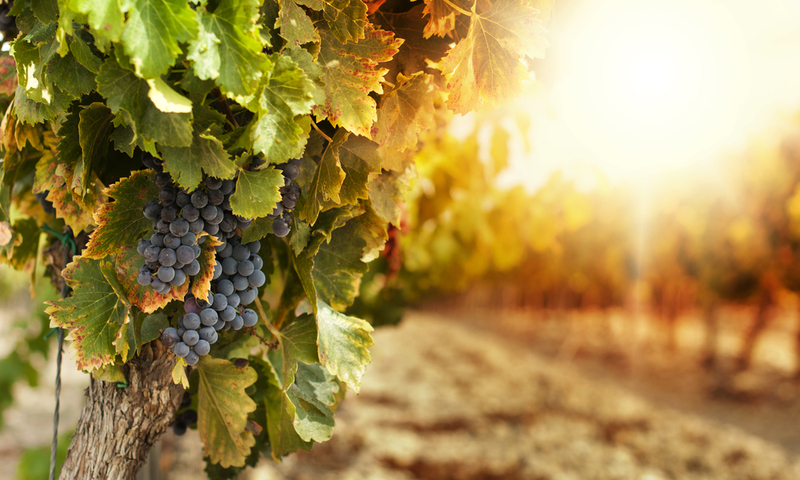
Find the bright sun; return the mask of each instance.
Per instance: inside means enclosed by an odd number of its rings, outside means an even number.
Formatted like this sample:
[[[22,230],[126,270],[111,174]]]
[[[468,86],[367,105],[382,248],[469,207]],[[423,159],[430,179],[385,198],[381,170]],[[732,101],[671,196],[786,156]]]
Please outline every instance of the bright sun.
[[[748,88],[747,67],[737,54],[741,41],[737,34],[738,28],[722,8],[714,8],[714,2],[623,0],[597,2],[584,8],[569,22],[570,26],[560,36],[565,54],[558,61],[559,80],[553,90],[553,101],[557,114],[572,137],[582,144],[581,152],[610,174],[630,178],[646,178],[656,176],[666,168],[685,167],[711,158],[727,141]]]

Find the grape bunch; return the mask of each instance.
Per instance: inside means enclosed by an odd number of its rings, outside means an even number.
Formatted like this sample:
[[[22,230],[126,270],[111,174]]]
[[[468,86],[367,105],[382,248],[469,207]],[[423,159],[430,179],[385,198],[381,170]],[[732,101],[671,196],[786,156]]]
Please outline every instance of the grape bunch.
[[[136,250],[145,257],[145,264],[140,268],[137,278],[138,283],[142,285],[150,285],[157,293],[164,294],[168,293],[172,286],[180,287],[191,277],[199,273],[200,265],[197,259],[201,252],[199,244],[205,239],[197,237],[204,228],[204,222],[198,222],[191,201],[192,197],[186,192],[177,188],[169,174],[162,171],[155,176],[155,183],[160,188],[158,201],[150,201],[143,207],[143,215],[153,221],[153,233],[150,238],[140,240]]]
[[[275,209],[267,217],[274,220],[272,227],[275,235],[279,237],[285,237],[289,233],[292,220],[291,211],[296,207],[300,194],[300,189],[298,185],[292,182],[299,176],[299,169],[303,159],[293,159],[286,163],[276,166],[282,172],[284,179],[284,186],[279,189],[283,199],[277,203]]]

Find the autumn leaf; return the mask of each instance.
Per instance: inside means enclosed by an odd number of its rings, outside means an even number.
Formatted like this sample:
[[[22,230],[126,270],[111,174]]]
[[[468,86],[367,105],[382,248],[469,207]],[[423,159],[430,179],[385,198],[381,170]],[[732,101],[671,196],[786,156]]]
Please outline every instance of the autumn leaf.
[[[474,5],[468,35],[451,50],[442,62],[442,70],[448,79],[447,88],[449,92],[447,106],[456,113],[465,114],[485,102],[494,103],[508,100],[520,90],[522,81],[530,77],[522,61],[525,56],[542,58],[548,44],[544,36],[545,31],[537,17],[538,12],[522,0],[510,0],[503,2],[497,2],[487,11],[478,14]]]
[[[383,157],[387,158],[382,167],[399,171],[398,162],[392,160],[396,155],[417,144],[419,134],[425,132],[433,125],[435,109],[434,104],[437,94],[430,75],[424,74],[416,74],[410,77],[399,74],[397,80],[397,88],[385,96],[378,112],[378,118],[372,129],[373,139],[380,147]]]
[[[76,255],[62,273],[67,283],[74,291],[73,296],[48,303],[50,305],[46,311],[50,316],[52,326],[70,329],[69,338],[73,340],[76,362],[79,368],[90,371],[113,363],[116,352],[114,342],[117,337],[121,326],[130,321],[130,310],[125,300],[119,298],[106,276],[114,275],[113,265],[106,260],[96,260]]]
[[[144,257],[138,253],[135,248],[127,246],[120,248],[117,254],[115,266],[119,280],[127,294],[128,301],[146,313],[152,313],[168,304],[172,300],[183,300],[189,290],[189,282],[185,282],[181,287],[173,287],[167,294],[163,295],[155,292],[151,286],[141,286],[137,280],[138,271],[144,263]]]
[[[198,429],[204,445],[204,453],[214,463],[219,463],[222,467],[243,466],[246,458],[255,443],[254,435],[246,430],[247,414],[256,410],[256,404],[245,392],[246,388],[256,382],[258,376],[252,367],[237,369],[229,360],[202,357],[198,365]]]

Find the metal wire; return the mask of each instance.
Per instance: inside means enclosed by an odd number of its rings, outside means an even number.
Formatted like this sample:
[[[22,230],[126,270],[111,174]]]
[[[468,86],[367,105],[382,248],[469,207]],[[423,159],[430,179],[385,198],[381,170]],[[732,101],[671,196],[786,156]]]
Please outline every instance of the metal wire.
[[[53,436],[51,446],[49,480],[55,480],[55,475],[57,464],[58,438],[58,431],[60,411],[61,371],[63,350],[64,334],[64,329],[58,326],[57,333],[58,346],[56,362],[55,393],[55,404],[53,426]],[[64,260],[63,265],[66,266],[71,259],[70,253],[76,254],[76,245],[70,234],[62,235],[56,234],[62,242],[64,253]],[[66,298],[70,290],[62,274],[62,282],[61,299]]]

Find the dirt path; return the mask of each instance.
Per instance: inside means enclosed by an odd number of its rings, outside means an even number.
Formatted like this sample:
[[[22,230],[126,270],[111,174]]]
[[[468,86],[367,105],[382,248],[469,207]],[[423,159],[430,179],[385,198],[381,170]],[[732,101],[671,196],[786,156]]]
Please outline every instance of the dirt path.
[[[287,458],[279,465],[265,460],[259,468],[244,473],[240,480],[305,479],[542,480],[776,479],[800,479],[800,465],[783,446],[708,417],[703,417],[664,407],[666,395],[637,380],[641,392],[623,382],[624,378],[639,378],[626,367],[607,369],[584,352],[591,336],[571,347],[556,335],[547,341],[547,331],[539,325],[536,342],[523,334],[527,324],[485,314],[479,321],[454,315],[411,312],[399,327],[383,328],[374,333],[373,362],[365,376],[361,395],[349,395],[336,417],[337,424],[333,440]],[[168,433],[159,463],[164,480],[202,480],[201,445],[194,430],[179,439]],[[25,416],[33,417],[43,443],[48,442],[47,409],[23,403],[12,412],[21,419],[0,435],[0,447],[19,437],[33,443],[35,434]],[[11,478],[8,468],[0,469],[0,479]],[[698,400],[707,409],[715,403]],[[66,406],[78,412],[80,404]],[[23,399],[35,397],[31,391]]]

